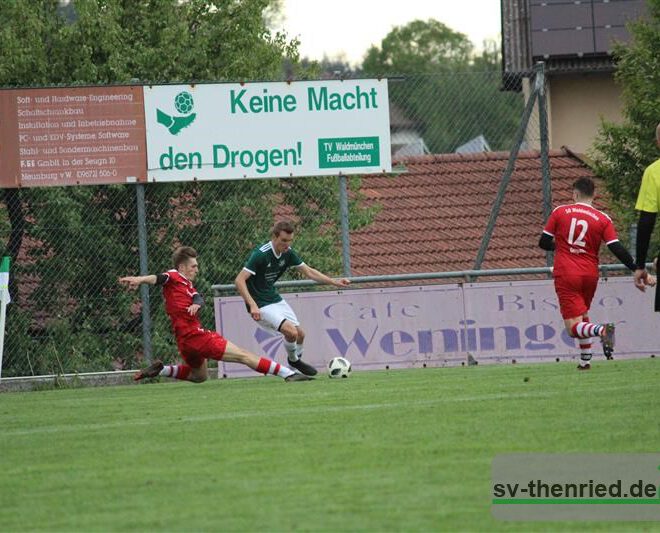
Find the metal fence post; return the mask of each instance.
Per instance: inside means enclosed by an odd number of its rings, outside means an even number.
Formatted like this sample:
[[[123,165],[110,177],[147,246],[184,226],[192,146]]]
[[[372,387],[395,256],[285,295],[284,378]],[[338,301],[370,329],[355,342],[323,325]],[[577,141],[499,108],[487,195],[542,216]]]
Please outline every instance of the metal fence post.
[[[534,89],[537,94],[538,101],[539,121],[540,149],[542,176],[543,208],[544,222],[550,216],[552,209],[552,199],[551,180],[549,156],[549,141],[547,109],[545,85],[544,62],[536,62],[534,70],[536,75]],[[549,268],[553,263],[553,253],[549,250],[546,254],[546,264]]]
[[[341,175],[338,177],[339,189],[339,200],[341,225],[342,253],[343,275],[346,276],[351,276],[350,248],[349,225],[349,209],[348,202],[347,179],[346,175]]]
[[[147,229],[146,228],[146,218],[145,195],[144,184],[138,183],[136,187],[137,216],[138,236],[139,261],[140,275],[148,275]],[[140,291],[142,307],[142,318],[143,352],[146,363],[150,363],[152,359],[152,351],[151,332],[152,326],[150,314],[150,301],[149,286],[143,283],[140,287]]]
[[[537,91],[533,90],[527,102],[518,130],[514,144],[510,153],[507,165],[503,175],[497,195],[492,207],[488,223],[478,251],[477,257],[474,264],[473,270],[480,270],[490,240],[492,235],[497,217],[502,204],[507,187],[514,169],[516,160],[526,133],[527,127],[535,102],[537,95]]]

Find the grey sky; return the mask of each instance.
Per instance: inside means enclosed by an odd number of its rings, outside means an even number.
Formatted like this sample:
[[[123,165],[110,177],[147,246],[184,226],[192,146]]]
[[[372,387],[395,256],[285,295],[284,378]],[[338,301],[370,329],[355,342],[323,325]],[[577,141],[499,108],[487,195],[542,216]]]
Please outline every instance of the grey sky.
[[[326,2],[319,0],[283,0],[283,19],[281,28],[286,30],[290,37],[298,37],[301,41],[301,55],[315,59],[322,59],[324,55],[331,58],[342,57],[353,64],[360,62],[371,44],[379,44],[394,26],[403,25],[413,20],[433,18],[442,22],[454,30],[465,34],[479,50],[485,38],[499,40],[500,28],[500,0],[406,0],[402,2],[385,2],[381,0],[334,0]]]

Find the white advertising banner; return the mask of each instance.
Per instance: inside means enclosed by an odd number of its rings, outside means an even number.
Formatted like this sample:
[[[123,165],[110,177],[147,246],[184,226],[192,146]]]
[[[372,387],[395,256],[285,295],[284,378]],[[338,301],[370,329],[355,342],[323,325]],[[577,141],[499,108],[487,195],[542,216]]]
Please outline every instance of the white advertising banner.
[[[578,343],[565,332],[551,280],[521,281],[438,285],[284,294],[306,331],[304,360],[322,369],[331,358],[341,356],[348,358],[356,369],[378,369],[468,364],[468,355],[480,363],[524,363],[561,360],[575,360],[579,355]],[[660,337],[656,336],[658,315],[653,312],[654,291],[641,292],[635,289],[630,277],[601,280],[590,310],[590,319],[596,323],[612,322],[616,324],[615,359],[625,359],[660,354]],[[233,342],[254,352],[285,363],[286,357],[281,335],[261,328],[250,318],[241,297],[215,298],[216,329]],[[255,373],[240,365],[220,364],[220,373],[229,376],[247,376]],[[604,361],[599,340],[593,339],[594,361]]]
[[[381,173],[391,171],[388,86],[386,80],[363,79],[297,82],[239,83],[158,86],[144,86],[144,103],[147,145],[148,181],[165,181],[211,180]]]

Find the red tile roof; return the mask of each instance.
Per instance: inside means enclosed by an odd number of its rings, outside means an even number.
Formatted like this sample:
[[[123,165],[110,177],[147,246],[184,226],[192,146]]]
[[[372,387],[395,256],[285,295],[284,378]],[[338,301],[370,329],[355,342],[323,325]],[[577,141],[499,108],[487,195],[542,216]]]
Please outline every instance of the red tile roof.
[[[350,234],[352,275],[372,275],[469,270],[473,268],[490,213],[508,160],[509,153],[493,153],[427,155],[407,158],[401,161],[408,171],[403,174],[388,176],[363,176],[361,189],[368,205],[379,204],[380,210],[372,224]],[[540,152],[526,152],[519,154],[481,269],[532,267],[545,267],[545,254],[537,245],[544,223],[542,197]],[[571,202],[572,183],[579,177],[595,178],[597,190],[595,207],[606,210],[607,203],[598,193],[604,193],[604,187],[585,163],[568,150],[552,150],[550,156],[553,206]],[[601,257],[603,262],[618,262],[613,258]]]

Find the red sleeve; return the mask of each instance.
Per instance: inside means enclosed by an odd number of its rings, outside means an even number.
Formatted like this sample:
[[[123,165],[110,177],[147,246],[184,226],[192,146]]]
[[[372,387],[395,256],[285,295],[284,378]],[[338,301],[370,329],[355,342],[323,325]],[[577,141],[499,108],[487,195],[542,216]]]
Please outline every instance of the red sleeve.
[[[548,234],[554,237],[556,229],[556,217],[557,209],[554,209],[547,221],[545,226],[543,232]]]
[[[603,239],[607,245],[613,242],[618,241],[618,237],[616,231],[612,222],[609,218],[607,218],[606,225],[603,232]]]

